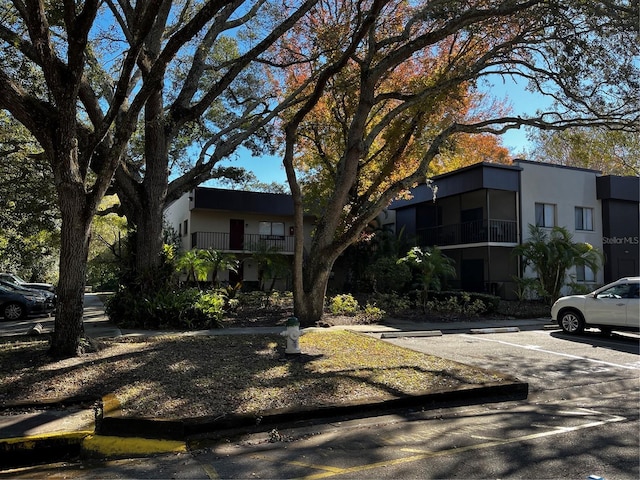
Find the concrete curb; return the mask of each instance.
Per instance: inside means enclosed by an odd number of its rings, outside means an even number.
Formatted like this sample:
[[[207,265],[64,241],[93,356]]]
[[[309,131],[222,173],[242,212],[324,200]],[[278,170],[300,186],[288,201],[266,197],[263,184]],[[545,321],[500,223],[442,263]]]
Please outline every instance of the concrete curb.
[[[521,331],[518,327],[497,327],[495,328],[486,328],[470,329],[469,333],[474,334],[480,334],[501,333],[516,333]]]
[[[508,378],[506,382],[499,382],[446,391],[374,401],[353,402],[345,405],[330,405],[313,408],[302,408],[281,409],[262,412],[258,415],[228,415],[216,417],[192,418],[170,420],[147,418],[126,418],[112,414],[103,416],[98,433],[103,436],[130,437],[141,437],[149,439],[161,439],[177,441],[188,441],[191,437],[209,434],[214,436],[231,431],[260,431],[278,425],[310,420],[318,420],[346,416],[352,418],[358,418],[398,409],[409,408],[434,409],[444,407],[468,405],[526,399],[528,395],[528,383]]]
[[[381,333],[380,337],[381,339],[392,338],[417,337],[425,337],[442,336],[443,334],[441,330],[431,330],[429,331],[420,331],[398,332],[387,332]]]
[[[174,453],[187,452],[186,442],[162,438],[145,438],[131,435],[119,436],[102,435],[98,431],[104,416],[116,418],[121,414],[121,406],[116,396],[111,393],[101,398],[84,396],[59,399],[50,399],[34,402],[16,402],[0,405],[0,413],[14,411],[29,411],[28,415],[42,415],[49,411],[58,411],[65,412],[74,405],[79,410],[93,410],[92,415],[96,421],[84,428],[61,430],[50,432],[42,432],[21,436],[9,436],[0,439],[0,467],[13,467],[58,461],[82,457],[115,458],[129,456],[142,456],[166,453]],[[16,423],[23,421],[21,413],[15,413],[8,418],[15,418]],[[162,429],[162,423],[158,422],[155,427]],[[94,409],[95,404],[100,404],[101,408]]]
[[[384,414],[394,410],[417,408],[425,410],[448,407],[527,399],[529,384],[507,377],[505,381],[464,388],[382,400],[374,399],[342,405],[329,405],[306,409],[290,408],[262,412],[258,415],[230,415],[214,417],[174,419],[136,418],[122,416],[119,402],[116,396],[111,394],[102,397],[102,407],[97,413],[94,427],[75,431],[64,431],[0,439],[0,467],[12,467],[84,457],[93,458],[118,458],[144,456],[165,453],[177,453],[187,451],[190,442],[237,433],[253,433],[306,421],[320,421],[337,417],[354,419]],[[52,409],[56,407],[63,409],[72,404],[74,398],[28,404],[12,405],[17,408],[41,408],[45,405]],[[89,399],[82,397],[84,404]],[[5,405],[4,410],[12,407]]]
[[[126,457],[134,457],[152,455],[167,453],[183,453],[187,451],[187,444],[183,441],[179,441],[160,439],[153,439],[137,437],[127,437],[96,435],[89,435],[84,438],[81,445],[81,455],[87,457],[109,458]]]

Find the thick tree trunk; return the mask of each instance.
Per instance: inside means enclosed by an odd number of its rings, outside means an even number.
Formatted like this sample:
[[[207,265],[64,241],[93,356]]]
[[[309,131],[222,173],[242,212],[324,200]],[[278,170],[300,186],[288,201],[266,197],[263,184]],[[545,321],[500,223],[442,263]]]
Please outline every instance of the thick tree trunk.
[[[324,310],[324,304],[327,281],[320,279],[315,279],[311,285],[307,285],[308,289],[298,294],[294,295],[294,308],[295,314],[299,321],[301,326],[305,327],[314,326],[321,320]]]
[[[145,190],[144,194],[146,198],[148,206],[146,210],[138,210],[133,220],[136,226],[135,269],[138,277],[144,284],[151,287],[154,283],[154,277],[160,265],[163,241],[162,236],[164,195],[158,194],[155,200],[148,198],[154,194]]]
[[[58,299],[56,310],[55,325],[50,351],[51,355],[57,358],[73,357],[79,353],[80,339],[84,336],[83,317],[83,302],[88,246],[88,237],[87,233],[88,228],[83,225],[66,225],[63,217],[62,237],[59,273],[60,277],[57,289]]]
[[[59,280],[57,290],[58,299],[56,307],[54,330],[51,343],[50,354],[57,358],[65,358],[79,355],[80,339],[84,336],[83,315],[83,302],[90,231],[92,216],[80,214],[87,211],[85,192],[80,183],[70,188],[59,188],[59,202],[61,209],[62,218]]]
[[[302,326],[312,326],[317,324],[321,320],[324,309],[324,304],[327,286],[331,271],[337,255],[322,255],[316,254],[312,251],[308,257],[303,268],[302,277],[303,281],[301,290],[294,293],[294,311]]]
[[[145,162],[146,168],[144,180],[135,190],[137,198],[131,200],[131,204],[135,205],[134,212],[127,212],[136,227],[135,270],[143,291],[154,289],[157,284],[157,271],[161,261],[162,247],[163,212],[167,195],[168,185],[169,163],[167,146],[168,142],[164,124],[163,99],[161,89],[151,95],[145,106]]]

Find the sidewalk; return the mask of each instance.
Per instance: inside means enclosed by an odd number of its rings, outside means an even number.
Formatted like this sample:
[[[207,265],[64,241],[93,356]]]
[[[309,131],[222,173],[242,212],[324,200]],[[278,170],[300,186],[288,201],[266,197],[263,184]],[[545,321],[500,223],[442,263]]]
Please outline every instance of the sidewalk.
[[[119,404],[115,396],[107,395],[101,398],[84,398],[53,400],[45,402],[0,407],[0,459],[0,468],[50,458],[58,460],[67,456],[88,455],[104,457],[134,456],[186,451],[189,438],[222,430],[256,428],[255,418],[239,416],[225,419],[208,419],[168,420],[123,418],[119,416]],[[494,386],[480,387],[462,391],[441,392],[437,394],[402,398],[388,404],[344,405],[312,411],[267,412],[261,419],[260,428],[296,421],[350,415],[364,416],[377,414],[396,408],[444,406],[450,404],[495,402],[526,398],[528,387],[527,383],[515,382]],[[530,319],[526,320],[494,320],[463,322],[413,322],[398,320],[387,322],[383,325],[357,325],[331,328],[353,330],[383,339],[402,336],[433,336],[451,333],[489,333],[551,328],[549,319]],[[169,332],[153,332],[137,330],[122,330],[109,323],[98,295],[87,293],[85,297],[84,323],[86,333],[93,338],[165,335]],[[19,322],[0,322],[0,336],[25,335],[36,323],[40,323],[42,332],[47,333],[53,330],[54,318],[42,318]],[[258,328],[231,328],[181,333],[185,335],[228,335],[281,333],[284,327],[262,327]]]

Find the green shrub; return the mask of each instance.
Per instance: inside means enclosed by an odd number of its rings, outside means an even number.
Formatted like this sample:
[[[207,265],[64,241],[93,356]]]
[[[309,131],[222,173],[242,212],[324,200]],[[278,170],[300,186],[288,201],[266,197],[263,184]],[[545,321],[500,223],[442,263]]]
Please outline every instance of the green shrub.
[[[376,323],[380,321],[385,316],[386,312],[378,307],[374,304],[367,303],[361,315],[365,323]]]
[[[330,310],[332,314],[337,315],[341,315],[354,316],[358,313],[359,307],[358,301],[350,294],[342,294],[334,296],[330,300]]]
[[[216,322],[222,320],[224,314],[226,301],[225,297],[219,293],[213,292],[215,293],[202,293],[194,305],[196,311],[200,313],[213,322]]]
[[[427,309],[435,312],[452,313],[468,316],[474,316],[497,311],[499,306],[499,297],[487,294],[464,292],[434,292],[432,296],[432,300],[428,301],[426,305]]]
[[[145,295],[129,290],[122,290],[113,295],[106,303],[106,313],[115,324],[124,328],[163,329],[175,329],[184,330],[219,327],[223,312],[224,298],[216,293],[206,293],[194,288],[182,290],[161,290]]]
[[[87,279],[86,284],[92,286],[93,291],[104,292],[112,292],[117,290],[120,282],[119,273],[114,266],[96,262],[87,265]]]
[[[440,302],[445,302],[452,297],[456,299],[456,302],[462,305],[471,303],[472,304],[477,301],[481,302],[484,306],[484,311],[481,313],[493,313],[497,311],[500,303],[500,297],[484,293],[457,291],[443,291],[439,292],[429,292],[430,299]]]
[[[513,291],[518,299],[518,300],[522,301],[526,300],[530,300],[538,297],[539,281],[535,278],[523,278],[516,276],[512,276],[513,281],[517,285]]]
[[[292,307],[293,303],[293,294],[289,291],[282,292],[274,290],[269,292],[259,291],[244,292],[242,291],[237,294],[235,298],[231,300],[228,308],[237,311],[253,311],[260,310],[277,311]]]
[[[236,297],[238,301],[241,308],[243,307],[255,309],[265,307],[268,301],[267,295],[265,292],[256,290],[247,292],[243,291],[239,292]]]
[[[378,259],[368,266],[365,272],[365,277],[370,289],[375,292],[379,292],[388,293],[396,291],[402,291],[407,283],[411,281],[412,277],[411,268],[405,263],[398,264],[396,259],[391,257],[383,257]]]
[[[475,301],[480,300],[485,306],[485,313],[494,313],[498,311],[500,300],[499,296],[483,293],[477,293],[474,292],[470,293],[471,301]]]
[[[398,313],[402,313],[412,309],[413,303],[408,295],[401,295],[394,293],[378,293],[373,296],[376,304],[384,306],[387,312]]]
[[[275,290],[268,292],[268,303],[272,306],[276,307],[285,308],[293,304],[293,293],[290,291],[286,291],[282,292]]]

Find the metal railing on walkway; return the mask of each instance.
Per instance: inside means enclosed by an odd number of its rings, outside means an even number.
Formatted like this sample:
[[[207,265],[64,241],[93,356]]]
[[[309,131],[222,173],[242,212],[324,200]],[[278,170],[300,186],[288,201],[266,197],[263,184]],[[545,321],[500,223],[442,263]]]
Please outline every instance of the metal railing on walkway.
[[[192,232],[192,248],[207,249],[213,249],[222,251],[239,252],[276,251],[280,253],[293,253],[295,236],[250,234],[237,235],[226,232]]]

